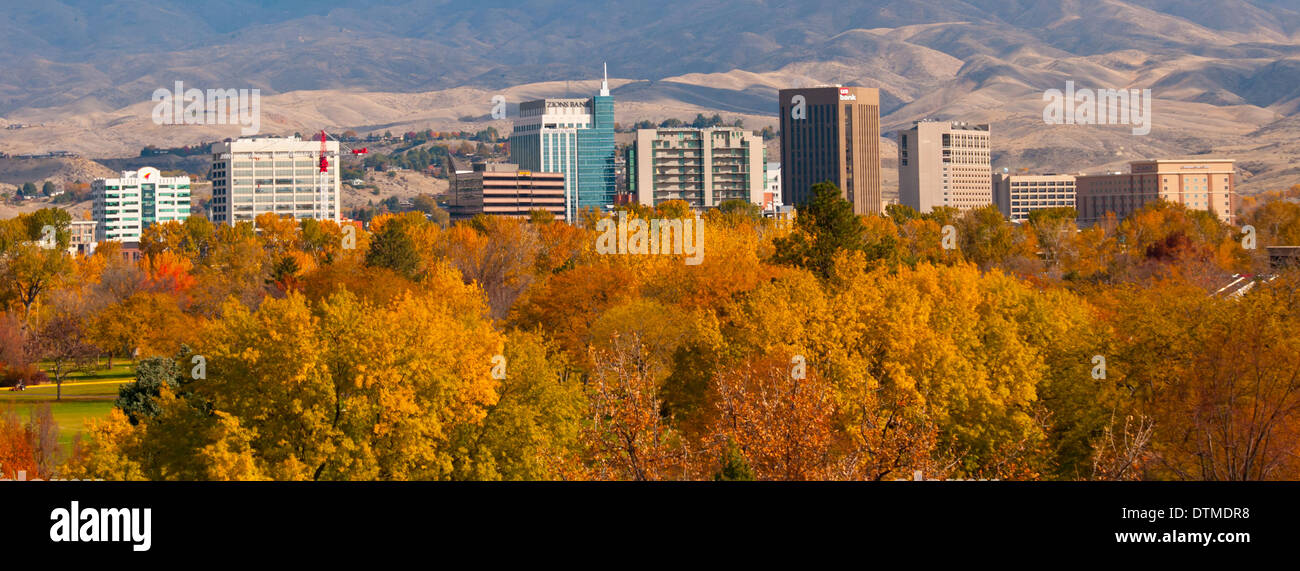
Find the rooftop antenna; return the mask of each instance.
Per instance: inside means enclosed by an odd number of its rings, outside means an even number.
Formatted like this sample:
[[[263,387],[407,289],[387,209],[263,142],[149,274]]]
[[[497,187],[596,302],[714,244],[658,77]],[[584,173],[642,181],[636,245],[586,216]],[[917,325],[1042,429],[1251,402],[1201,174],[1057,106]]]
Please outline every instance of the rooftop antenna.
[[[608,71],[607,62],[604,62],[604,75],[601,86],[600,95],[603,96],[610,96],[608,81]]]

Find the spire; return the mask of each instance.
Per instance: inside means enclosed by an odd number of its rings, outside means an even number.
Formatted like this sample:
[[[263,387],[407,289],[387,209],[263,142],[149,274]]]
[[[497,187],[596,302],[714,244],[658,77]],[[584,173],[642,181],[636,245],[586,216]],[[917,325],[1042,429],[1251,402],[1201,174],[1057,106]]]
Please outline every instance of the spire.
[[[608,81],[608,70],[607,61],[604,64],[604,77],[602,81],[600,95],[603,96],[610,96]]]

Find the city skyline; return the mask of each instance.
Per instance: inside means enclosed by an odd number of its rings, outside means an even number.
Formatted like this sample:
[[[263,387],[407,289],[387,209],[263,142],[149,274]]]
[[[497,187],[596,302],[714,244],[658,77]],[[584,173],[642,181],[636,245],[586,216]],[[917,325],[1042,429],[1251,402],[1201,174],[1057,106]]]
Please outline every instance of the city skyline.
[[[0,9],[0,469],[6,555],[18,562],[171,565],[212,555],[245,563],[283,554],[299,565],[377,554],[379,566],[447,559],[456,552],[566,565],[712,556],[728,569],[793,556],[817,570],[851,552],[868,565],[911,555],[915,561],[1043,566],[1027,550],[1125,564],[1228,557],[1244,565],[1291,555],[1292,492],[1300,482],[1300,12],[1295,0],[972,1],[510,0],[42,0]]]

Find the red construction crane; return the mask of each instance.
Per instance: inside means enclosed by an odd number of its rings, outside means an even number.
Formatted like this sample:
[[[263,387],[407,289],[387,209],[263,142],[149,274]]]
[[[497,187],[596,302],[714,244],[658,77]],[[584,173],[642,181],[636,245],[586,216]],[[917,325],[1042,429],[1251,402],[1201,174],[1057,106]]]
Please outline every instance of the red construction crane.
[[[321,150],[320,148],[320,163],[319,161],[320,172],[324,173],[328,171],[327,134],[323,129],[320,133]],[[368,149],[363,147],[359,149],[351,149],[341,141],[335,139],[339,144],[341,149],[349,151],[353,155],[360,155],[368,153]]]
[[[321,173],[326,173],[328,170],[327,145],[327,134],[323,129],[320,134],[320,139],[321,147],[320,145],[319,165]]]
[[[318,215],[323,218],[335,218],[328,206],[331,194],[328,172],[329,165],[327,144],[328,136],[325,130],[321,130],[320,135],[321,145],[319,159],[318,188]],[[335,139],[341,150],[346,149],[353,155],[367,154],[367,148],[355,149],[348,148],[342,141]]]

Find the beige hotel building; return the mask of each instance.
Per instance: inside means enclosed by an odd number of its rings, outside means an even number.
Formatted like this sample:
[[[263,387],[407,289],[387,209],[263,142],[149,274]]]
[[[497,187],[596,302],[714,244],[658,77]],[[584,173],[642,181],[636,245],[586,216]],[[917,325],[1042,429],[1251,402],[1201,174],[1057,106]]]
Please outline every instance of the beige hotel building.
[[[272,213],[297,219],[340,220],[339,142],[330,140],[326,144],[328,167],[326,173],[321,173],[319,167],[321,142],[296,138],[253,137],[212,144],[212,165],[209,177],[212,181],[211,221],[231,225],[244,221],[253,221],[258,214]]]
[[[1235,223],[1234,161],[1229,159],[1198,159],[1176,160],[1163,159],[1131,162],[1129,173],[1112,173],[1097,175],[1081,175],[1077,177],[1077,198],[1078,220],[1081,225],[1090,225],[1102,219],[1109,212],[1113,212],[1120,220],[1151,202],[1161,199],[1181,204],[1190,209],[1208,211],[1227,223]]]

